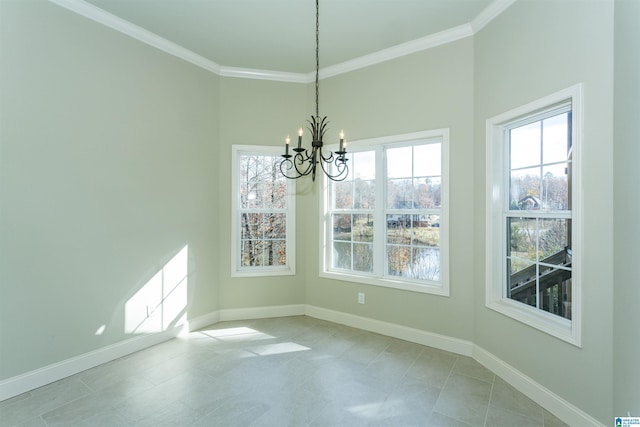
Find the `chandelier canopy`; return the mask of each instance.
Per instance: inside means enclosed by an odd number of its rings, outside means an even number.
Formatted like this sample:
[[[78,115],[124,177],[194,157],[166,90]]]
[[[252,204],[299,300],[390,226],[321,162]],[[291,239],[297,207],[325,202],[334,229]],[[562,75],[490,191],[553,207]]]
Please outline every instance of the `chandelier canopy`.
[[[348,168],[346,154],[346,143],[344,139],[344,132],[340,131],[339,150],[335,152],[329,151],[323,151],[323,142],[328,123],[326,116],[321,117],[319,113],[319,0],[316,0],[316,62],[315,85],[315,116],[311,116],[308,122],[308,129],[311,135],[311,149],[303,148],[302,144],[303,128],[298,129],[298,142],[297,147],[293,149],[294,155],[289,154],[290,139],[288,135],[285,141],[285,153],[280,164],[281,173],[288,179],[297,179],[310,174],[314,182],[316,174],[316,165],[320,165],[321,169],[328,178],[335,181],[342,181],[348,176]]]

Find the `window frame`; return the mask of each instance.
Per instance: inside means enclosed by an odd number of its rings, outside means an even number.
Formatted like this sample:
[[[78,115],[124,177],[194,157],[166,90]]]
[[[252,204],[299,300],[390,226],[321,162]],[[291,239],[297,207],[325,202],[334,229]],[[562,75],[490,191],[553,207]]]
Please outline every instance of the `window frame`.
[[[502,314],[578,347],[581,347],[582,303],[581,285],[582,281],[582,184],[582,129],[583,121],[582,84],[575,85],[486,120],[486,228],[485,263],[485,306]],[[559,316],[508,298],[506,286],[507,280],[507,243],[506,220],[509,216],[509,175],[510,171],[506,132],[521,123],[532,121],[547,113],[558,110],[566,103],[570,103],[571,119],[571,173],[571,232],[572,236],[571,245],[573,250],[572,261],[572,285],[571,320]],[[527,216],[527,211],[523,211],[523,216]]]
[[[281,266],[242,266],[240,256],[241,234],[239,217],[241,198],[239,174],[239,167],[240,157],[246,154],[258,156],[281,157],[281,147],[252,145],[241,145],[233,144],[232,149],[232,175],[231,208],[231,277],[254,277],[277,276],[295,275],[295,190],[295,180],[285,179],[287,184],[286,213],[286,264]]]
[[[320,193],[320,219],[319,240],[321,245],[319,253],[319,275],[324,278],[437,295],[450,296],[449,271],[449,128],[431,130],[348,142],[350,153],[361,151],[376,151],[376,181],[381,183],[375,187],[376,203],[374,211],[375,221],[383,223],[383,227],[374,227],[373,243],[374,247],[374,273],[368,273],[334,269],[330,268],[331,256],[331,204],[329,188],[330,180],[323,175],[322,180],[322,189]],[[387,275],[386,247],[387,243],[385,234],[387,229],[386,219],[386,190],[387,186],[385,154],[388,148],[417,145],[422,142],[439,138],[441,146],[441,196],[440,219],[440,254],[441,268],[439,281],[427,281]],[[381,172],[385,179],[377,178]],[[414,214],[419,215],[418,210]]]

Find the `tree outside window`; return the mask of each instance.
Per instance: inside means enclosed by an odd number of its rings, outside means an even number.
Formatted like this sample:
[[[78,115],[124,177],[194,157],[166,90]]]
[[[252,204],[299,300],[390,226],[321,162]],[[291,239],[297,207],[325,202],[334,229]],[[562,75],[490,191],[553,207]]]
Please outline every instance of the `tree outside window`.
[[[291,235],[293,232],[292,183],[283,176],[279,167],[282,158],[277,154],[268,152],[266,147],[242,147],[234,146],[235,159],[234,186],[235,205],[234,214],[235,271],[263,270],[267,269],[278,270],[290,268],[292,243]]]

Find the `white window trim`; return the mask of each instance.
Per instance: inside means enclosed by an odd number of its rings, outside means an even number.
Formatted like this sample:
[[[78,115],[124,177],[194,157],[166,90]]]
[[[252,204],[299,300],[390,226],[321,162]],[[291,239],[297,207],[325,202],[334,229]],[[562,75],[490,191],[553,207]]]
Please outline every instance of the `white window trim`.
[[[328,198],[328,190],[329,180],[323,175],[321,183],[322,187],[320,194],[320,219],[319,240],[321,244],[319,255],[320,277],[337,280],[352,282],[423,293],[445,296],[450,296],[449,271],[449,128],[431,130],[385,137],[374,138],[349,142],[349,149],[370,148],[383,145],[387,146],[435,138],[441,138],[441,160],[442,164],[441,175],[441,201],[440,254],[442,266],[441,278],[438,284],[402,278],[381,277],[364,273],[336,271],[330,270],[327,264],[329,259],[328,248],[329,235],[328,231],[330,202]],[[384,227],[377,227],[374,232],[374,238],[375,242],[384,240]],[[376,190],[376,200],[384,200],[385,186],[378,186]],[[380,156],[376,156],[377,171],[384,160]],[[375,259],[377,263],[384,262],[384,259]],[[336,149],[332,145],[328,149]]]
[[[282,152],[281,147],[250,145],[232,145],[232,171],[231,218],[231,277],[255,277],[276,276],[295,275],[295,210],[295,181],[287,178],[287,213],[286,234],[287,264],[283,266],[251,267],[242,267],[239,262],[238,256],[240,236],[240,232],[238,220],[238,209],[240,198],[238,175],[238,157],[244,153],[280,156]]]
[[[583,117],[582,84],[578,84],[489,119],[486,123],[486,203],[485,302],[486,307],[581,348],[582,304],[582,274],[583,234],[581,217],[583,212],[582,197],[582,131]],[[503,202],[508,192],[504,169],[507,163],[504,144],[504,127],[521,117],[536,114],[568,100],[572,105],[572,245],[574,252],[572,267],[572,320],[565,319],[547,312],[507,298],[504,273],[506,266],[505,230],[502,224]]]

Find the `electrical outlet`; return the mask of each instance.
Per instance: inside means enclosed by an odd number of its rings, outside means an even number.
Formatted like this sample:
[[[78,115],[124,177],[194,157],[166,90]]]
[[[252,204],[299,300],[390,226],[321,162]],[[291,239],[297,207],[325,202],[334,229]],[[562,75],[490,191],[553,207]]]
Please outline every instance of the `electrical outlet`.
[[[359,292],[358,295],[358,303],[361,304],[365,304],[365,294],[363,292]]]

